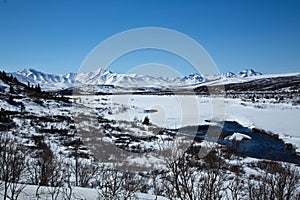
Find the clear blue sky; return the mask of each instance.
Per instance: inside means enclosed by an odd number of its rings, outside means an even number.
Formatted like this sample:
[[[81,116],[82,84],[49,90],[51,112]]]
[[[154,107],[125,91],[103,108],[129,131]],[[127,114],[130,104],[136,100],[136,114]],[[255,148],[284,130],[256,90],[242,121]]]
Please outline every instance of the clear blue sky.
[[[84,59],[92,49],[102,41],[113,35],[126,30],[141,27],[165,27],[181,32],[191,37],[201,44],[211,56],[221,72],[231,71],[236,72],[244,68],[253,68],[263,73],[300,72],[300,0],[263,0],[209,1],[205,0],[201,1],[154,0],[150,1],[144,0],[110,1],[68,0],[0,0],[0,70],[15,71],[25,68],[33,68],[50,73],[59,73],[76,72]],[[115,63],[123,67],[114,69],[118,72],[126,71],[130,66],[156,61],[160,57],[164,58],[164,54],[153,58],[144,52],[137,55],[121,59]],[[177,66],[179,71],[189,73],[184,65]],[[170,59],[169,65],[175,64],[175,59]]]

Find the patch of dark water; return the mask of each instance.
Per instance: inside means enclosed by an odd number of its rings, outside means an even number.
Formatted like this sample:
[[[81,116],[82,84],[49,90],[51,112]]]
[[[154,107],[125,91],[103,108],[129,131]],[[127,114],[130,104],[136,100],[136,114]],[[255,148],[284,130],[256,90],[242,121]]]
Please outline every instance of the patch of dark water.
[[[285,143],[275,135],[268,134],[262,130],[252,129],[245,127],[238,123],[234,121],[225,121],[222,127],[215,125],[204,125],[184,127],[179,129],[179,132],[189,134],[195,134],[195,130],[197,130],[196,139],[199,140],[212,140],[216,141],[220,144],[230,147],[235,146],[237,151],[246,155],[252,157],[260,159],[267,159],[277,161],[281,161],[293,163],[300,165],[300,157],[295,150]],[[238,133],[244,134],[251,137],[251,140],[232,141],[225,138],[237,132]],[[207,133],[209,128],[210,133],[216,131],[222,131],[219,138],[210,138]]]

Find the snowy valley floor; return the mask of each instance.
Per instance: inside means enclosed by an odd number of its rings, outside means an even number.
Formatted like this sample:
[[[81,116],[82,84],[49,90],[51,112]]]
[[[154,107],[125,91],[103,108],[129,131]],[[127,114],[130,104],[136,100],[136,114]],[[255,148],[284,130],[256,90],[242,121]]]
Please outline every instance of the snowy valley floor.
[[[256,187],[257,183],[264,182],[258,177],[263,177],[267,170],[271,180],[280,177],[279,170],[274,172],[263,162],[258,159],[230,154],[216,154],[220,159],[213,156],[194,164],[198,167],[191,167],[179,161],[167,159],[172,165],[166,166],[166,158],[160,154],[156,157],[154,152],[166,149],[176,150],[171,141],[184,141],[189,145],[193,142],[194,135],[176,135],[176,140],[174,130],[189,126],[208,125],[217,125],[222,127],[222,121],[235,121],[242,125],[251,129],[255,128],[263,130],[271,134],[276,134],[287,143],[291,143],[300,153],[300,135],[299,131],[300,107],[289,104],[275,104],[271,102],[246,102],[241,100],[215,97],[191,96],[180,95],[176,96],[142,95],[115,95],[91,96],[70,96],[74,103],[45,99],[33,99],[23,96],[15,99],[15,105],[9,104],[5,98],[0,99],[0,107],[5,109],[4,113],[9,113],[11,122],[15,123],[14,127],[3,132],[13,135],[23,145],[32,150],[31,155],[27,157],[30,167],[37,166],[39,157],[33,157],[44,150],[51,149],[56,157],[61,157],[58,161],[68,165],[58,165],[63,167],[76,165],[76,159],[80,159],[82,169],[87,166],[103,161],[94,157],[110,160],[114,159],[118,161],[116,154],[109,155],[109,151],[105,152],[104,147],[110,150],[116,147],[130,151],[130,155],[125,161],[137,174],[141,171],[146,185],[150,186],[143,192],[139,191],[135,193],[137,199],[156,199],[155,193],[160,195],[159,199],[167,199],[161,196],[179,196],[169,184],[173,181],[163,182],[177,174],[172,174],[172,167],[177,164],[176,171],[184,167],[184,174],[179,174],[181,178],[188,177],[188,183],[179,187],[192,186],[193,192],[197,195],[197,189],[201,188],[200,182],[211,174],[216,176],[218,181],[223,181],[221,190],[224,194],[224,199],[231,199],[233,193],[229,192],[228,188],[236,188],[248,181],[247,184]],[[73,195],[72,199],[97,199],[99,195],[97,189],[74,187],[75,175],[73,168],[69,180],[72,184]],[[18,199],[37,199],[36,191],[37,186],[27,185]],[[52,199],[47,193],[51,188],[41,187],[41,199]],[[60,193],[57,199],[68,199],[66,187]],[[105,179],[100,179],[96,176],[88,181],[88,187],[93,187],[96,181]],[[149,176],[149,169],[159,172],[156,177]],[[201,142],[200,147],[214,145],[209,142]],[[21,101],[25,107],[25,112],[19,111]],[[23,182],[30,180],[30,174],[25,174]],[[0,185],[0,194],[3,190],[3,181]],[[296,165],[291,165],[293,169],[300,169]],[[150,123],[144,123],[147,116]],[[46,144],[46,149],[38,148]],[[241,197],[246,194],[242,193],[236,196]],[[142,171],[138,165],[146,168]],[[245,137],[241,133],[236,135]],[[235,179],[237,173],[239,181]],[[299,192],[299,186],[295,191]],[[162,188],[170,190],[162,191]],[[220,166],[215,166],[216,162]],[[61,174],[62,178],[66,174]]]
[[[239,99],[217,98],[190,96],[182,96],[128,95],[118,95],[114,96],[107,96],[103,103],[103,97],[98,96],[82,97],[82,103],[90,107],[97,108],[103,106],[109,109],[114,109],[114,105],[123,105],[124,111],[109,113],[103,113],[106,118],[117,120],[133,121],[136,119],[142,120],[147,115],[150,119],[151,123],[155,124],[160,127],[174,129],[190,125],[199,125],[207,124],[207,119],[213,122],[230,121],[235,121],[246,127],[261,129],[276,134],[287,143],[290,143],[296,147],[298,152],[300,152],[300,130],[299,132],[300,107],[287,103],[277,104],[266,102],[245,102]],[[152,109],[156,112],[146,112]]]

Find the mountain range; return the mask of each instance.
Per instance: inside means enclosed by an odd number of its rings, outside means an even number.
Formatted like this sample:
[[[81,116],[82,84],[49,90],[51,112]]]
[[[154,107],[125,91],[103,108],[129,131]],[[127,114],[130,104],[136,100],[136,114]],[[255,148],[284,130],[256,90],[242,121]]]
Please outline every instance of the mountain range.
[[[192,85],[218,79],[229,79],[234,78],[243,79],[247,77],[257,76],[262,74],[252,69],[245,69],[235,74],[231,72],[226,73],[218,75],[206,75],[195,73],[189,75],[182,78],[174,78],[154,77],[146,75],[128,74],[120,74],[114,73],[104,69],[99,68],[99,69],[93,72],[75,74],[77,73],[59,74],[47,74],[34,69],[26,69],[19,71],[11,73],[14,76],[21,82],[26,84],[28,83],[35,85],[39,84],[42,88],[47,89],[62,89],[71,87],[75,84],[105,85],[125,86],[132,87],[165,87],[177,85],[176,86]]]

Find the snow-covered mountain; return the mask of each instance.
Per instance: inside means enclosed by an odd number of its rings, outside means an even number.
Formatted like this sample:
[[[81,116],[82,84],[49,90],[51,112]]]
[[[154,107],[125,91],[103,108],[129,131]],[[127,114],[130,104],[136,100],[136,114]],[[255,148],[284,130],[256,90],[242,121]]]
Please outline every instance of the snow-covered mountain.
[[[128,74],[119,74],[113,73],[107,70],[101,68],[93,72],[75,74],[77,73],[70,73],[62,75],[54,74],[48,74],[38,71],[34,69],[24,69],[24,70],[12,73],[20,82],[33,84],[35,85],[40,84],[42,88],[47,89],[60,89],[72,87],[75,83],[78,84],[103,85],[112,85],[128,87],[161,87],[191,85],[205,82],[216,79],[221,77],[226,78],[245,78],[245,77],[261,75],[262,74],[251,69],[247,69],[243,70],[235,75],[234,73],[230,72],[221,75],[213,76],[206,76],[196,73],[191,74],[182,78],[170,78],[154,77],[146,75]]]
[[[206,78],[202,77],[204,76],[197,73],[192,73],[194,74],[191,74],[187,76],[186,76],[182,79],[185,83],[194,84],[200,83],[202,82],[206,82]]]
[[[27,84],[28,82],[31,84],[35,85],[39,84],[44,88],[54,89],[57,88],[65,88],[73,86],[76,75],[76,73],[69,73],[64,75],[50,74],[46,74],[42,72],[38,71],[34,69],[24,69],[24,70],[12,73],[12,75],[16,77],[20,82]]]
[[[253,69],[245,69],[243,70],[237,74],[236,73],[236,77],[244,78],[246,77],[255,76],[262,75],[262,73],[254,71]]]
[[[181,85],[188,85],[200,83],[207,81],[203,76],[196,73],[186,76],[182,78],[172,78],[158,77],[154,77],[146,75],[128,74],[116,74],[106,70],[102,69],[98,69],[97,71],[88,73],[81,73],[77,75],[75,82],[78,83],[83,83],[95,85],[103,84],[106,85],[114,85],[134,87],[139,87],[143,86],[150,87],[156,86],[154,87]]]
[[[232,73],[234,72],[229,72],[221,74],[221,77],[228,78],[244,78],[254,76],[258,76],[263,74],[252,69],[243,69],[242,71],[237,73],[237,74]]]
[[[235,74],[231,72],[228,72],[220,75],[225,78],[232,78],[237,76]]]
[[[133,86],[158,86],[162,85],[163,86],[169,84],[170,81],[161,78],[153,77],[145,75],[129,74],[116,74],[106,70],[102,69],[99,69],[94,72],[84,73],[77,74],[76,78],[74,81],[77,83],[81,84],[102,85],[111,85],[128,86],[132,87]]]

